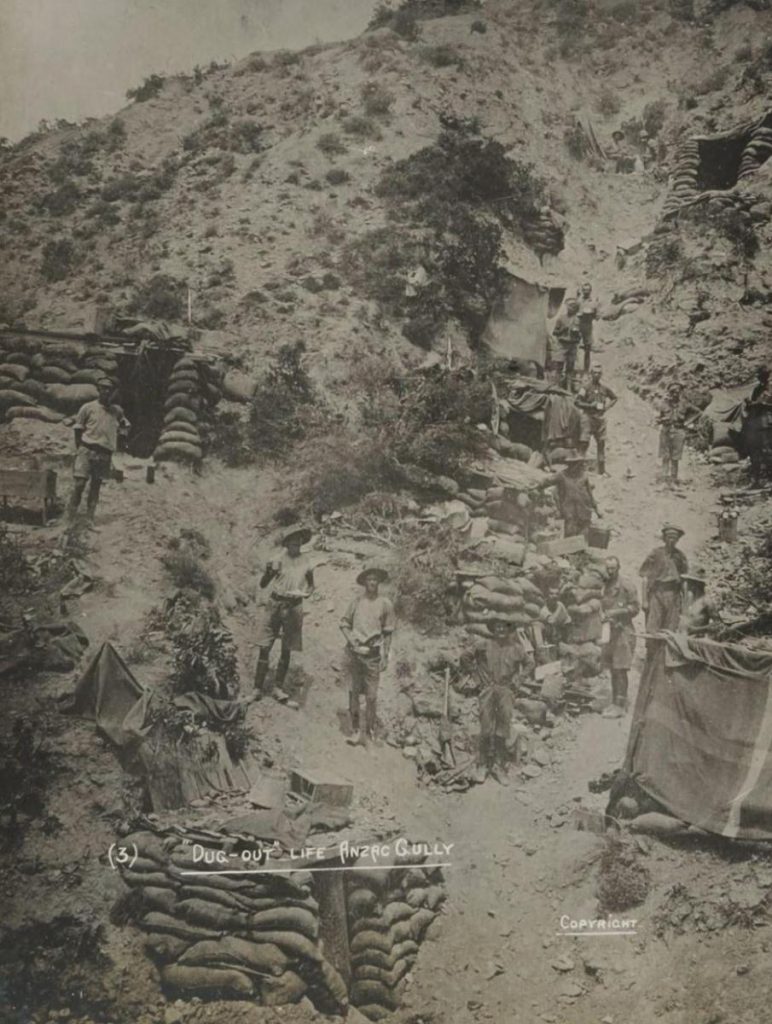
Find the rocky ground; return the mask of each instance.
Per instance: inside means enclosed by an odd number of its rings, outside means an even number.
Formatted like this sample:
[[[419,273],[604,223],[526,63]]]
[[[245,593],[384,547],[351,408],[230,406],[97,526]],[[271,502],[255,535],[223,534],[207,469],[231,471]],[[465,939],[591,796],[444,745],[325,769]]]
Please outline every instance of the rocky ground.
[[[33,202],[62,186],[48,180],[64,141],[84,135],[78,128],[34,139],[6,159],[11,256],[1,273],[7,317],[45,326],[81,327],[93,300],[130,302],[137,290],[132,263],[191,284],[207,336],[252,374],[281,343],[303,336],[316,380],[345,405],[357,356],[374,348],[415,361],[421,356],[347,277],[344,247],[384,221],[386,210],[372,188],[382,167],[436,137],[438,111],[481,116],[489,133],[542,170],[569,222],[566,250],[541,262],[519,237],[508,239],[508,255],[523,271],[571,286],[587,273],[606,311],[618,291],[646,286],[652,293],[633,313],[600,323],[598,357],[621,400],[610,415],[609,476],[596,481],[598,499],[625,573],[635,576],[664,519],[684,524],[686,553],[702,559],[731,604],[769,526],[763,495],[744,504],[738,545],[720,545],[715,534],[719,495],[743,484],[745,469],[712,468],[694,452],[687,457],[679,491],[657,483],[656,434],[650,401],[675,367],[696,388],[748,380],[753,363],[769,353],[766,310],[769,224],[758,224],[761,252],[747,264],[719,239],[680,228],[702,271],[695,279],[677,265],[647,277],[647,257],[664,197],[664,173],[620,177],[575,160],[565,148],[564,133],[581,110],[590,110],[602,134],[658,99],[665,101],[664,161],[681,131],[721,128],[764,112],[763,97],[741,82],[746,69],[766,59],[760,41],[770,16],[740,4],[700,23],[680,22],[654,3],[634,34],[609,16],[595,17],[592,31],[610,42],[559,58],[559,5],[528,6],[489,2],[483,9],[425,22],[418,43],[387,31],[295,56],[253,57],[204,78],[169,81],[157,96],[120,112],[126,140],[89,156],[94,168],[76,179],[82,194],[71,210]],[[647,882],[630,937],[574,939],[561,934],[560,915],[594,917],[604,837],[574,828],[575,808],[603,810],[606,795],[590,793],[587,783],[620,765],[629,722],[589,714],[557,722],[539,773],[448,795],[418,782],[414,764],[388,743],[366,751],[346,745],[339,716],[346,702],[338,621],[360,559],[384,549],[339,538],[322,557],[306,627],[306,698],[299,711],[266,702],[251,707],[247,722],[263,752],[282,767],[311,766],[354,783],[356,824],[455,842],[443,927],[423,948],[397,1021],[510,1021],[586,1024],[665,1020],[678,1024],[766,1021],[767,911],[772,885],[766,856],[637,839],[627,851]],[[84,946],[81,994],[42,1000],[36,1019],[109,1022],[314,1020],[314,1010],[167,1002],[132,930],[111,925],[108,915],[123,886],[106,863],[105,852],[138,800],[131,783],[92,725],[64,717],[55,701],[73,685],[70,676],[46,674],[7,685],[5,722],[31,718],[51,757],[45,813],[24,821],[23,843],[7,855],[5,947],[28,941],[32,964],[47,950],[54,968],[72,938],[66,922],[23,938],[23,924],[71,915],[84,927],[101,927],[101,959]],[[162,682],[167,666],[163,650],[140,655],[148,615],[173,589],[159,561],[170,538],[186,527],[205,533],[222,613],[235,638],[245,688],[255,667],[250,589],[271,545],[275,512],[293,502],[294,466],[231,468],[208,458],[200,475],[167,463],[151,487],[127,458],[125,483],[109,485],[83,557],[97,585],[69,607],[95,646],[107,639],[131,659],[143,683]],[[223,108],[233,123],[254,116],[264,127],[265,150],[233,153],[233,170],[216,143],[183,143]],[[449,643],[401,624],[382,690],[385,719],[397,711],[396,666],[407,660],[421,669]],[[4,447],[65,466],[68,441],[64,430],[40,424],[21,432],[18,423],[1,427]],[[155,200],[132,195],[133,184],[91,213],[107,183],[123,175],[157,173],[170,156],[182,159]],[[46,282],[39,276],[43,247],[50,232],[74,242],[78,256],[67,279]],[[375,79],[394,94],[387,113],[372,115],[364,138],[345,131],[346,118],[361,114],[363,84]],[[46,529],[14,526],[27,551],[46,552],[62,538],[56,520]],[[424,46],[450,46],[464,61],[437,68],[420,57]],[[334,133],[347,151],[325,154],[318,138]],[[727,67],[724,81],[707,88],[706,73]],[[741,304],[751,280],[763,298]],[[697,301],[708,316],[689,322]]]

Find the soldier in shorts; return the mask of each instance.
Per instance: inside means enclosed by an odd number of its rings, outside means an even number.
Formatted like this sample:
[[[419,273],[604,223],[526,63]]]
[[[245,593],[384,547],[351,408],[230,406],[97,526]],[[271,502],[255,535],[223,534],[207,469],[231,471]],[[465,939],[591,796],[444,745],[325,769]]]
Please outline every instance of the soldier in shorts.
[[[307,555],[300,550],[312,537],[310,528],[294,526],[281,537],[285,553],[267,564],[260,582],[261,590],[271,585],[270,594],[266,602],[260,606],[256,623],[256,640],[259,650],[255,679],[255,699],[259,700],[264,696],[273,695],[277,700],[286,701],[289,697],[283,690],[292,651],[302,651],[303,600],[313,592],[314,582],[312,565]],[[275,676],[275,690],[267,683],[270,650],[277,639],[281,639],[281,652]]]
[[[88,483],[86,504],[88,521],[92,525],[102,483],[110,478],[113,455],[117,449],[119,436],[129,430],[129,425],[120,406],[111,404],[110,400],[115,390],[113,382],[105,376],[97,384],[98,398],[83,405],[78,412],[74,426],[76,453],[73,468],[74,482],[68,505],[67,514],[68,521],[72,523],[78,511],[83,494]]]
[[[377,712],[377,696],[380,674],[386,668],[395,622],[394,609],[391,600],[379,594],[379,586],[389,578],[384,568],[367,567],[358,576],[356,582],[364,588],[364,592],[353,599],[341,621],[341,630],[346,640],[346,662],[350,681],[349,706],[353,735],[349,743],[366,746],[375,736]],[[365,717],[363,730],[360,715],[360,698],[363,694],[365,698]]]

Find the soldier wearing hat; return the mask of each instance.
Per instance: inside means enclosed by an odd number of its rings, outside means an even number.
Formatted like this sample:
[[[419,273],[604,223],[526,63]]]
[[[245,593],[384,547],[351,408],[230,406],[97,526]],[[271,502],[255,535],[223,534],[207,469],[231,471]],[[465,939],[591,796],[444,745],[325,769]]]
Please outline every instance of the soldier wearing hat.
[[[88,520],[93,523],[102,483],[110,477],[113,453],[117,450],[119,437],[127,432],[130,426],[121,407],[110,402],[116,387],[107,376],[100,378],[97,384],[98,398],[84,404],[77,414],[74,426],[74,433],[76,453],[73,468],[74,483],[68,505],[68,518],[71,523],[78,510],[87,482],[88,492],[86,501]]]
[[[679,624],[683,595],[683,578],[689,569],[687,557],[676,545],[685,532],[679,527],[666,522],[661,531],[663,544],[653,549],[641,565],[642,589],[641,605],[646,615],[646,631],[651,633],[663,630],[677,631]]]
[[[279,701],[288,699],[283,687],[289,667],[292,651],[302,651],[303,600],[314,591],[313,567],[309,557],[300,550],[312,537],[312,530],[305,526],[293,526],[285,531],[281,539],[285,553],[268,562],[260,581],[260,587],[264,590],[270,586],[270,592],[265,603],[259,607],[256,625],[256,641],[259,651],[255,677],[255,699],[273,694]],[[281,638],[281,652],[275,675],[275,690],[268,683],[269,655],[274,642]]]
[[[504,618],[495,618],[489,621],[490,639],[482,641],[475,649],[475,671],[480,683],[479,703],[480,731],[478,766],[488,775],[501,782],[506,771],[508,758],[508,743],[511,732],[511,723],[519,681],[531,666],[527,652],[516,636],[515,627]]]
[[[584,385],[577,394],[575,401],[575,405],[587,419],[589,435],[595,438],[596,442],[598,471],[600,475],[605,475],[605,460],[607,431],[605,418],[607,411],[619,400],[614,391],[602,382],[602,369],[596,365],[591,371],[591,377],[590,382]]]
[[[364,590],[352,600],[341,621],[340,627],[346,642],[346,664],[350,680],[349,701],[352,735],[350,742],[366,746],[375,736],[377,716],[377,697],[380,674],[386,669],[395,623],[395,614],[392,602],[379,593],[380,584],[388,580],[388,573],[380,566],[366,566],[357,577],[356,581]],[[364,729],[360,714],[360,698],[363,694],[365,698]]]
[[[699,416],[700,410],[683,397],[683,384],[674,380],[668,387],[665,399],[659,404],[657,422],[660,426],[659,445],[659,455],[662,465],[662,476],[673,483],[678,483],[679,463],[683,453],[687,423],[691,417]]]
[[[585,457],[574,451],[565,456],[566,468],[548,478],[538,485],[538,490],[553,486],[556,488],[559,512],[564,522],[564,537],[576,536],[584,533],[591,524],[593,513],[599,515],[592,488],[585,471]]]

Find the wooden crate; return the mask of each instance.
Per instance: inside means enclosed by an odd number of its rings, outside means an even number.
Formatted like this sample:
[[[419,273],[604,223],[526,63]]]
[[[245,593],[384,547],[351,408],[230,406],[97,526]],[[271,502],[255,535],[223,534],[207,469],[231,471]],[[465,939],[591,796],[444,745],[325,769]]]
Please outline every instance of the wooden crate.
[[[539,553],[554,557],[577,553],[587,549],[587,541],[585,535],[577,535],[544,542],[538,545],[538,549]]]
[[[306,799],[311,803],[324,803],[331,806],[342,807],[349,807],[353,798],[353,785],[347,784],[337,781],[323,780],[304,771],[296,770],[290,773],[290,791]]]
[[[57,474],[54,470],[32,470],[10,469],[0,467],[0,495],[3,500],[3,507],[7,508],[9,498],[13,498],[31,502],[39,503],[43,525],[46,525],[48,513],[55,503]]]

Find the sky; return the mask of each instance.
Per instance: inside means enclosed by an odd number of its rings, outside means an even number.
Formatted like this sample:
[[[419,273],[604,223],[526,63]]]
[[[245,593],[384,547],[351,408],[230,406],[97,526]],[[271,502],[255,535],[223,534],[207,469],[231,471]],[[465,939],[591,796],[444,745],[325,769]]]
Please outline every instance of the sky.
[[[153,73],[191,71],[196,64],[238,59],[253,51],[303,47],[311,44],[352,38],[365,28],[376,0],[0,0],[0,134],[14,141],[33,130],[41,119],[78,121],[86,117],[106,115],[126,105],[125,92]]]

